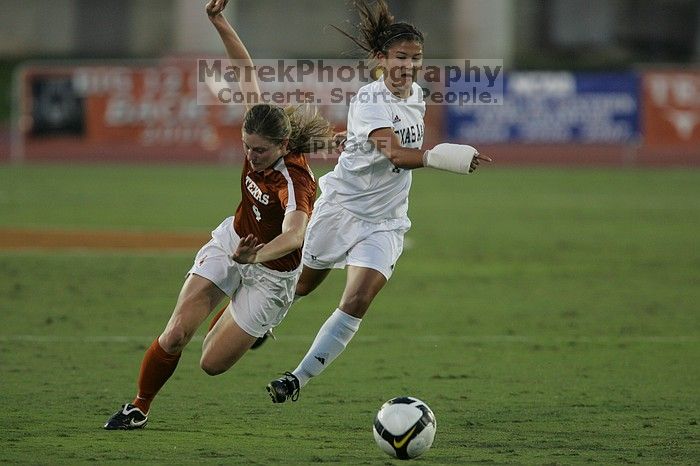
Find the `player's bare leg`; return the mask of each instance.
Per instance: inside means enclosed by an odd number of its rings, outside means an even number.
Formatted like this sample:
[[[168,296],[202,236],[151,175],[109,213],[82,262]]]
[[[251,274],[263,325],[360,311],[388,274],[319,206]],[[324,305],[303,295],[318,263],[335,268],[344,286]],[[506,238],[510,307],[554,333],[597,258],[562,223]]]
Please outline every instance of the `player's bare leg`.
[[[323,282],[332,269],[316,269],[310,268],[304,265],[296,286],[295,295],[299,297],[307,296],[312,292]]]
[[[191,273],[186,280],[181,290],[176,306],[164,331],[151,345],[146,351],[141,366],[138,381],[138,393],[132,403],[126,404],[109,419],[103,427],[108,430],[121,429],[135,429],[144,427],[147,421],[151,402],[176,369],[182,350],[191,339],[196,330],[225,295],[222,291],[210,281]]]
[[[386,276],[376,270],[369,268],[354,266],[347,266],[347,272],[346,285],[338,308],[345,313],[360,319],[364,316],[373,300],[387,282]]]
[[[195,274],[190,274],[186,280],[180,293],[177,304],[165,329],[157,340],[164,351],[170,354],[180,353],[188,343],[201,324],[224,297],[225,293],[210,281]]]
[[[257,337],[251,335],[244,331],[235,321],[227,307],[227,311],[223,313],[221,317],[207,335],[203,343],[203,351],[200,363],[201,368],[209,375],[217,375],[226,371],[234,365],[256,341]]]
[[[229,303],[226,303],[215,315],[210,322],[208,329],[208,333],[212,330],[218,321],[226,311]],[[272,332],[270,330],[262,336],[256,339],[256,340],[250,348],[251,350],[255,350],[263,345],[268,338],[272,336]]]
[[[348,266],[346,284],[339,306],[321,327],[309,350],[295,370],[287,373],[282,377],[271,382],[267,388],[273,402],[278,403],[288,400],[296,401],[300,389],[313,377],[318,375],[334,360],[343,352],[347,345],[359,328],[362,318],[366,313],[372,301],[387,282],[384,275],[373,269],[355,266]]]

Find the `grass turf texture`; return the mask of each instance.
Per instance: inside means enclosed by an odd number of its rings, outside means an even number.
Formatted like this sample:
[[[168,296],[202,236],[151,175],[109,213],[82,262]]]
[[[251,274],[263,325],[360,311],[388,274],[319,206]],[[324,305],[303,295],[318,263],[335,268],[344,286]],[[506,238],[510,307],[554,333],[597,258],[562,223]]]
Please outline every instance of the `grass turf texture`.
[[[418,462],[422,464],[516,463],[693,464],[700,462],[699,427],[700,271],[700,171],[575,170],[490,170],[468,178],[426,171],[416,173],[411,198],[411,245],[400,260],[395,276],[379,296],[346,353],[303,391],[297,404],[272,405],[263,389],[271,377],[295,366],[340,295],[344,274],[335,271],[319,291],[297,305],[276,332],[279,340],[250,353],[228,373],[211,379],[198,368],[201,339],[189,345],[175,374],[153,404],[149,427],[137,432],[105,432],[100,427],[109,415],[133,395],[138,367],[144,350],[165,324],[194,253],[0,251],[0,408],[0,463],[229,463],[256,464],[334,462],[345,464],[392,463],[374,444],[370,430],[374,413],[386,399],[405,393],[427,401],[439,420],[435,445]],[[0,167],[0,226],[25,227],[193,231],[210,230],[237,205],[239,172],[236,167],[4,167]]]

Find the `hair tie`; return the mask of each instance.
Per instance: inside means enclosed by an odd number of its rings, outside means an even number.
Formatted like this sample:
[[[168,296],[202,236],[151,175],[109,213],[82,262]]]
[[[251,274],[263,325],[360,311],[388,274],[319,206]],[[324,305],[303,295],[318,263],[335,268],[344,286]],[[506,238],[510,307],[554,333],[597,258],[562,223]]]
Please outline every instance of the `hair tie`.
[[[384,51],[387,45],[388,44],[399,37],[406,35],[410,35],[418,37],[418,35],[414,32],[404,32],[397,34],[385,41],[380,50],[380,51]]]

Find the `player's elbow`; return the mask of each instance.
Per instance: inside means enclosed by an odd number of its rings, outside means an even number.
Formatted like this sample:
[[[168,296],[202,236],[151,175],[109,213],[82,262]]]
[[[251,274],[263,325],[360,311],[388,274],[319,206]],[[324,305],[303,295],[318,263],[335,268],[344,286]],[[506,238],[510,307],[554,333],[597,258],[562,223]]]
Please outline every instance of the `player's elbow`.
[[[292,251],[302,248],[304,242],[305,228],[293,228],[285,231],[283,235],[284,241],[284,249],[291,252]]]
[[[295,249],[301,249],[303,245],[304,241],[305,233],[305,229],[297,229],[299,230],[294,230],[291,238],[290,239],[291,246]]]
[[[287,243],[291,249],[297,249],[301,248],[304,244],[304,236],[306,233],[306,222],[302,224],[295,225],[284,233],[287,238]]]
[[[387,154],[385,154],[389,160],[395,167],[402,168],[401,165],[403,161],[402,157],[401,157],[395,152],[391,152]]]

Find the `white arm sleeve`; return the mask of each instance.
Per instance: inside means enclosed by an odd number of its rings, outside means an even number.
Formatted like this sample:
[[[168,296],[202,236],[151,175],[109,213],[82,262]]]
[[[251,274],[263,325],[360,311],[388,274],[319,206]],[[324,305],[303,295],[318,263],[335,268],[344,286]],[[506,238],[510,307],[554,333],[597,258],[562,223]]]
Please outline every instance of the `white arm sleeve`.
[[[423,160],[423,166],[463,174],[468,174],[471,163],[474,157],[478,155],[478,151],[472,146],[446,143],[442,143],[429,150],[424,153]]]

